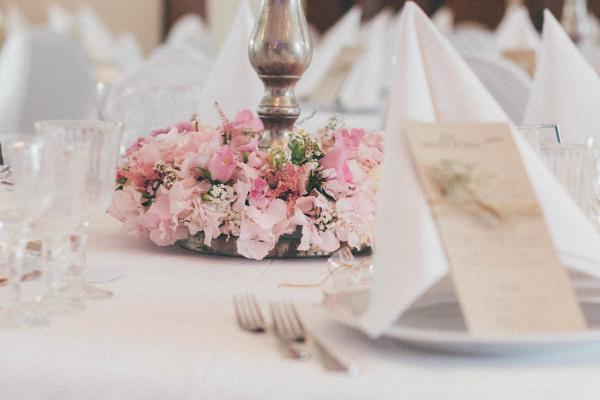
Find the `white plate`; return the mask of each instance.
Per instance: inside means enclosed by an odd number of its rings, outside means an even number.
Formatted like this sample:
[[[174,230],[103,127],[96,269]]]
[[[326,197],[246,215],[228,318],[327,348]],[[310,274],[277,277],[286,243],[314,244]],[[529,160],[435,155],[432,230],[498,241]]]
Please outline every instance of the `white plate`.
[[[466,330],[459,305],[456,301],[447,300],[410,309],[383,335],[398,340],[404,343],[430,350],[457,353],[469,353],[497,355],[539,351],[560,350],[577,346],[596,344],[600,345],[600,302],[593,302],[583,299],[579,299],[588,323],[588,330],[580,332],[543,334],[511,335],[478,335],[470,333]],[[326,306],[331,317],[344,325],[359,328],[359,318],[368,295],[366,291],[350,293],[340,293],[327,296]]]

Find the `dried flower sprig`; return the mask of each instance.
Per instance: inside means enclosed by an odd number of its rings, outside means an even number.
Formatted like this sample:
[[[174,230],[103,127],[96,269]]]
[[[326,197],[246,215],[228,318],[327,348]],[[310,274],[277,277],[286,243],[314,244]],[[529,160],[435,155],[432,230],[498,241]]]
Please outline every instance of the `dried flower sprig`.
[[[473,166],[459,162],[448,160],[444,160],[438,166],[434,166],[430,171],[430,175],[434,182],[439,186],[441,194],[447,198],[454,199],[455,201],[471,203],[483,213],[492,217],[497,221],[501,221],[504,219],[500,211],[493,205],[481,198],[474,187],[476,182]]]

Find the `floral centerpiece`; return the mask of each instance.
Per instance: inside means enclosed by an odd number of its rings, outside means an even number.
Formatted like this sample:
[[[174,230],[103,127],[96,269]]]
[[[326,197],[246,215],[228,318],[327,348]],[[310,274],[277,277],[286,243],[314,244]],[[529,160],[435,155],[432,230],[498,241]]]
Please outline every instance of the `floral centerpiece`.
[[[298,128],[291,136],[288,148],[276,147],[261,149],[258,145],[263,127],[261,122],[251,111],[243,110],[231,122],[220,112],[223,124],[215,129],[195,122],[184,122],[172,127],[155,131],[148,138],[140,138],[129,148],[117,173],[117,188],[109,213],[123,223],[122,230],[146,235],[157,245],[164,246],[196,240],[208,248],[227,243],[240,255],[257,260],[274,255],[277,243],[287,238],[297,238],[294,251],[310,254],[329,254],[346,244],[354,249],[363,249],[371,245],[375,216],[375,199],[378,173],[382,157],[381,135],[377,132],[368,133],[361,129],[346,129],[338,118],[333,118],[313,136]]]

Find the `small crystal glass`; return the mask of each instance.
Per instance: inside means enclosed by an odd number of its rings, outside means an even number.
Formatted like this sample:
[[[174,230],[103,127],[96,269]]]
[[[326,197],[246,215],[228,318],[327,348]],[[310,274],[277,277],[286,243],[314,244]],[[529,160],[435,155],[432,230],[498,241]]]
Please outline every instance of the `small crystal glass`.
[[[25,326],[42,325],[48,323],[48,319],[40,313],[35,305],[24,303],[22,299],[21,286],[26,248],[31,236],[31,226],[48,208],[53,200],[55,189],[53,178],[54,165],[52,156],[45,152],[44,141],[31,135],[3,135],[0,139],[1,152],[0,181],[0,236],[1,244],[7,264],[8,280],[12,293],[11,303],[0,311],[0,327],[11,328]]]
[[[523,137],[539,152],[541,146],[547,144],[557,144],[562,143],[559,126],[556,124],[537,124],[535,125],[522,125],[518,127],[518,130]]]
[[[198,110],[198,100],[201,96],[202,87],[198,85],[186,85],[168,86],[144,84],[137,84],[126,88],[119,92],[109,101],[102,114],[103,120],[123,123],[125,132],[124,149],[130,145],[142,135],[148,135],[154,130],[170,126],[176,122],[190,120]]]
[[[110,205],[115,186],[115,176],[120,146],[123,136],[121,124],[90,120],[76,120],[66,121],[43,121],[36,124],[37,131],[42,135],[46,134],[57,135],[62,138],[65,142],[78,143],[89,148],[86,158],[82,163],[81,167],[84,177],[84,186],[77,199],[78,206],[82,211],[78,216],[78,220],[74,229],[71,233],[70,240],[74,257],[71,263],[70,274],[70,282],[61,289],[61,294],[68,298],[76,300],[98,300],[110,297],[113,292],[91,285],[85,278],[85,272],[87,268],[87,249],[89,226],[94,217],[104,214]]]
[[[539,146],[540,153],[543,159],[558,180],[563,186],[590,220],[599,228],[597,199],[598,189],[598,180],[599,176],[598,171],[598,149],[588,145],[572,144],[556,144],[546,143]]]
[[[85,210],[81,200],[86,191],[86,171],[85,166],[91,150],[89,143],[52,132],[47,131],[45,135],[37,135],[44,138],[46,153],[51,154],[56,166],[53,175],[54,188],[56,193],[52,203],[46,211],[33,225],[35,238],[41,240],[42,246],[42,257],[43,271],[46,282],[46,291],[39,299],[40,306],[49,314],[63,314],[83,308],[81,304],[61,296],[60,291],[64,277],[69,265],[69,257],[65,249],[70,238],[78,227]]]

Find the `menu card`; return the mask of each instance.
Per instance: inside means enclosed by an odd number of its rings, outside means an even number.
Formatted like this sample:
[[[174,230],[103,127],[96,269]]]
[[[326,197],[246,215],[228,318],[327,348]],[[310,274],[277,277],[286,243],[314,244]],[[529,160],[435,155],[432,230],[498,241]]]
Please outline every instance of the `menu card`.
[[[472,333],[491,334],[512,334],[584,330],[586,323],[569,280],[566,268],[562,265],[545,223],[544,217],[515,144],[509,124],[436,124],[409,122],[405,130],[408,143],[424,193],[427,198],[443,244],[455,288],[467,327]]]

